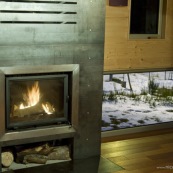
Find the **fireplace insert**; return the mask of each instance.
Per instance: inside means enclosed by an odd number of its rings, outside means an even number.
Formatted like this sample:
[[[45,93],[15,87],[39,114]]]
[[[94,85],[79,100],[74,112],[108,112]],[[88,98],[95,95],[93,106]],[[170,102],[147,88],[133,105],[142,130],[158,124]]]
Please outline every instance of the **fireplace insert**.
[[[63,124],[68,122],[69,90],[68,74],[43,74],[35,75],[14,75],[6,76],[6,108],[6,129],[8,130],[13,129],[33,127],[41,126],[46,125]]]

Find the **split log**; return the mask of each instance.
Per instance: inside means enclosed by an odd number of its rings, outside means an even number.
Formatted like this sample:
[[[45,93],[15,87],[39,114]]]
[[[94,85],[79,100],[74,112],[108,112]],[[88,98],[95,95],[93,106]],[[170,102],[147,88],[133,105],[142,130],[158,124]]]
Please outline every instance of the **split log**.
[[[51,148],[47,143],[42,145],[41,145],[31,148],[24,149],[18,153],[20,153],[25,155],[30,154],[37,154],[44,151],[45,149],[46,151],[50,149]]]
[[[9,151],[5,151],[7,152],[2,152],[1,155],[1,162],[2,166],[7,167],[11,167],[9,166],[13,163],[14,159],[13,153]]]
[[[70,154],[69,147],[67,146],[63,146],[53,147],[49,146],[46,142],[46,144],[38,146],[33,148],[25,149],[19,152],[17,152],[16,162],[21,163],[26,163],[24,164],[31,163],[45,164],[47,160],[70,160]]]
[[[19,152],[17,152],[16,162],[21,163],[23,162],[25,156],[29,155],[33,155],[35,154],[40,155],[44,155],[46,156],[53,151],[54,147],[51,147],[47,144],[43,144],[45,145],[41,145],[33,148],[25,149]]]
[[[30,163],[45,164],[47,161],[48,157],[46,156],[41,155],[37,154],[34,154],[30,155],[26,155],[24,158],[23,163],[25,164]]]
[[[70,160],[70,154],[69,147],[67,146],[58,146],[60,147],[55,147],[52,152],[48,155],[48,159],[51,160]]]

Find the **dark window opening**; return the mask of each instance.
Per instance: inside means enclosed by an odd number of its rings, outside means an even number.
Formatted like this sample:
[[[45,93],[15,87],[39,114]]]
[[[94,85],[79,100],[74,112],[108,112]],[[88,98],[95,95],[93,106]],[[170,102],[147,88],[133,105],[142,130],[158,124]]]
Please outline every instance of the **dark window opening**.
[[[162,9],[161,0],[132,0],[131,3],[131,10],[130,29],[130,34],[159,34],[159,29],[161,21]]]

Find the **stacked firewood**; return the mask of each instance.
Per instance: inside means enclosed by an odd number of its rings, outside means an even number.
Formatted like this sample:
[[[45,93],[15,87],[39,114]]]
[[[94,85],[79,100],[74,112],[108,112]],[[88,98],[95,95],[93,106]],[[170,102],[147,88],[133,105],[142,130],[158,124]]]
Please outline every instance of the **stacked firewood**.
[[[50,146],[47,142],[46,144],[31,148],[24,149],[20,151],[15,153],[11,151],[6,151],[1,153],[1,157],[2,161],[1,162],[3,167],[9,167],[13,162],[15,159],[15,162],[20,163],[26,164],[30,163],[45,164],[49,160],[70,160],[70,151],[68,146]]]

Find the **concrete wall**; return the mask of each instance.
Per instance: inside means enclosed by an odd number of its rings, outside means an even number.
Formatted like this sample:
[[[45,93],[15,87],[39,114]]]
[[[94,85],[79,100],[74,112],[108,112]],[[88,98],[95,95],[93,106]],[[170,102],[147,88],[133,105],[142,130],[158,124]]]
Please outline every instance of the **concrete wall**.
[[[76,152],[74,157],[79,158],[88,157],[100,154],[101,119],[102,91],[102,76],[104,52],[104,37],[105,15],[105,0],[89,0],[85,1],[81,0],[68,0],[66,5],[63,3],[67,0],[62,0],[62,4],[56,4],[48,3],[50,4],[38,3],[4,2],[0,2],[0,10],[8,10],[17,11],[14,13],[0,12],[0,62],[0,67],[11,66],[40,65],[59,64],[80,64],[80,77],[79,100],[79,126],[77,140],[75,143]],[[44,15],[41,13],[19,13],[19,11],[44,11],[55,12],[55,10],[62,12],[70,12],[70,14],[48,14]],[[37,2],[41,0],[33,0]],[[63,23],[56,23],[63,21]]]

